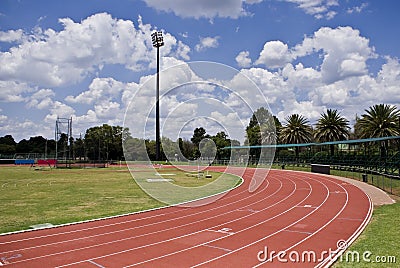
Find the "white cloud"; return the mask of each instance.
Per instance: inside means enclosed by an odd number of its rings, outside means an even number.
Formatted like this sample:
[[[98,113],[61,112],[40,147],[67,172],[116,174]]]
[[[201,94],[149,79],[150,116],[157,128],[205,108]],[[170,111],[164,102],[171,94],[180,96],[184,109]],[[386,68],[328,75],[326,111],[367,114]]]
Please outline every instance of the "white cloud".
[[[360,13],[367,8],[369,4],[366,2],[363,3],[359,6],[355,6],[347,9],[347,13],[349,14],[356,13]]]
[[[112,78],[94,78],[91,83],[88,90],[83,92],[75,97],[71,96],[67,96],[66,101],[73,103],[93,104],[97,101],[105,99],[111,99],[119,96],[122,91],[124,90],[125,86],[124,84]]]
[[[261,65],[261,64],[266,66],[269,68],[279,68],[284,66],[289,62],[292,60],[290,52],[287,45],[280,41],[270,41],[265,43],[264,47],[255,63]]]
[[[249,51],[241,51],[237,56],[235,59],[239,67],[250,67],[251,65],[251,58],[248,56],[250,55]]]
[[[283,1],[293,3],[295,4],[301,9],[308,14],[313,15],[315,18],[320,19],[324,18],[328,19],[332,19],[336,14],[336,12],[332,10],[333,7],[338,6],[339,6],[338,0],[280,0]]]
[[[8,43],[15,42],[19,42],[23,40],[24,34],[23,30],[19,29],[20,30],[10,30],[6,32],[2,31],[0,31],[0,42],[10,42]]]
[[[41,110],[44,109],[51,107],[53,103],[52,97],[56,96],[55,95],[54,91],[50,89],[40,89],[40,90],[31,95],[29,98],[27,105],[28,108],[36,108]]]
[[[295,67],[291,64],[287,64],[282,70],[282,76],[292,88],[300,88],[304,89],[309,88],[313,88],[322,84],[321,78],[321,73],[313,68],[309,67],[305,68],[302,63],[298,63]]]
[[[0,133],[5,133],[13,136],[13,137],[17,142],[23,139],[29,139],[29,137],[39,136],[50,137],[54,137],[54,125],[48,126],[29,120],[17,121],[10,118],[3,118],[3,121],[1,120],[2,116],[0,116]]]
[[[0,79],[0,102],[21,102],[25,100],[26,96],[23,96],[31,92],[35,91],[35,89],[31,87],[27,84],[25,83],[21,83],[13,81],[1,81]]]
[[[204,1],[192,0],[171,0],[167,1],[151,0],[144,0],[148,6],[160,11],[171,12],[178,16],[185,18],[205,18],[212,19],[216,17],[227,18],[232,18],[234,19],[248,14],[243,7],[243,0],[228,0],[220,1],[208,0]],[[247,2],[248,4],[259,3],[261,0],[248,0]]]
[[[79,22],[75,22],[71,19],[65,18],[59,20],[63,27],[60,31],[49,29],[36,28],[32,36],[28,39],[24,39],[18,47],[12,47],[8,52],[0,52],[0,80],[7,80],[20,81],[46,87],[73,84],[79,82],[90,73],[102,68],[105,64],[120,64],[134,71],[142,70],[154,65],[155,58],[150,40],[152,26],[144,23],[140,17],[136,29],[132,21],[112,18],[108,13],[100,13],[91,16]],[[176,38],[165,32],[165,45],[162,50],[162,55],[173,53],[185,59],[189,59],[189,48],[181,42],[177,42]],[[21,29],[15,32],[21,33]]]
[[[325,110],[324,106],[317,105],[312,101],[288,101],[284,100],[284,110],[279,112],[278,112],[277,116],[281,122],[289,115],[292,114],[299,114],[305,116],[310,122],[311,123],[315,123],[316,121],[319,117],[321,113]]]
[[[301,44],[293,48],[291,54],[296,58],[316,53],[322,52],[323,61],[321,67],[322,78],[325,82],[330,83],[352,76],[363,75],[368,73],[366,60],[375,58],[374,48],[369,46],[369,40],[366,38],[361,36],[359,31],[350,27],[340,27],[333,29],[328,27],[324,27],[316,31],[312,37],[306,37]]]
[[[195,50],[199,52],[205,50],[209,48],[217,48],[219,45],[218,39],[221,38],[218,36],[214,36],[216,37],[201,37],[200,39],[200,43],[195,46]]]

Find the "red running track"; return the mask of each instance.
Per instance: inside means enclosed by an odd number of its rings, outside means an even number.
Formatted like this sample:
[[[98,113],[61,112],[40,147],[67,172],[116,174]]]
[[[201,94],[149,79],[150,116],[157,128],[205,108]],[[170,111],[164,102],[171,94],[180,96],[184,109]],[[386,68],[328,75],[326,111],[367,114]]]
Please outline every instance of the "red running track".
[[[245,267],[271,266],[326,267],[332,263],[332,256],[336,256],[360,234],[370,220],[372,209],[372,205],[367,195],[361,190],[351,184],[322,175],[289,171],[271,170],[266,179],[257,191],[249,194],[248,187],[255,170],[247,168],[243,176],[244,183],[215,202],[193,208],[171,207],[107,219],[53,228],[0,236],[0,266],[9,267],[134,267],[138,266],[155,267]],[[243,170],[238,168],[237,173],[241,174]]]

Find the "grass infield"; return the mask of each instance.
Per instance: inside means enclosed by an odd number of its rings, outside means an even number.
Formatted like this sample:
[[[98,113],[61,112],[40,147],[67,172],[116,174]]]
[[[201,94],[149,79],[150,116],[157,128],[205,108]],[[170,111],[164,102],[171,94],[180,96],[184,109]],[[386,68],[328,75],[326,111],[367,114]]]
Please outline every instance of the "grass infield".
[[[150,197],[139,187],[127,168],[77,169],[50,169],[36,170],[26,166],[18,166],[14,167],[0,167],[0,233],[29,229],[33,225],[48,223],[55,225],[105,217],[140,211],[165,206],[165,204]],[[174,183],[188,187],[198,187],[218,178],[220,173],[210,172],[213,178],[200,179],[195,176],[187,176],[180,171],[169,168],[164,173],[173,173]],[[223,174],[225,182],[230,182],[214,189],[214,192],[207,192],[201,197],[226,190],[238,184],[241,180],[237,176]],[[177,199],[176,203],[188,200]],[[161,186],[163,182],[156,182]]]

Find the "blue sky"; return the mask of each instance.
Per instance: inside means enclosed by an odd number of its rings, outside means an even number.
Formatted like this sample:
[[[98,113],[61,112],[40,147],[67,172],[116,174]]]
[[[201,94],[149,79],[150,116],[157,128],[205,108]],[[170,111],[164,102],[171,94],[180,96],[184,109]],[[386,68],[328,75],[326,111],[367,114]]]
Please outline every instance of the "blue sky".
[[[161,122],[171,122],[161,130],[164,135],[174,139],[179,136],[190,137],[190,127],[204,126],[210,135],[224,129],[231,137],[242,141],[251,110],[265,105],[284,123],[287,116],[293,113],[300,113],[314,123],[322,112],[329,108],[337,109],[353,123],[356,114],[360,115],[372,104],[385,103],[400,106],[399,19],[400,2],[395,0],[368,1],[334,0],[230,0],[223,1],[202,0],[176,0],[170,1],[148,0],[76,0],[66,1],[0,0],[0,137],[11,133],[16,140],[38,135],[53,139],[56,117],[73,117],[73,134],[77,137],[89,127],[105,123],[130,126],[134,135],[136,122],[146,122],[148,129],[153,128],[155,54],[150,35],[156,29],[164,32],[165,46],[160,49],[162,70],[170,66],[170,70],[161,74]],[[213,76],[205,78],[198,74],[195,65],[188,62],[207,61],[219,63],[225,66]],[[189,94],[187,90],[169,90],[181,84],[200,80],[205,83]],[[232,89],[225,91],[217,86],[213,88],[206,85],[212,80],[214,84]],[[212,69],[218,65],[211,63],[206,68]],[[152,138],[154,134],[150,131],[145,138]],[[181,122],[170,118],[186,118]]]

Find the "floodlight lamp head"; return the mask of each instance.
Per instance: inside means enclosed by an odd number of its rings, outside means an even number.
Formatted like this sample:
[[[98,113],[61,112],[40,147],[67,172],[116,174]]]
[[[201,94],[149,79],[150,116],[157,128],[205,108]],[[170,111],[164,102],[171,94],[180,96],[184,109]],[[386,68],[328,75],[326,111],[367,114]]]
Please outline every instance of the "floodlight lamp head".
[[[157,48],[162,46],[164,45],[162,33],[161,31],[156,31],[151,34],[152,38],[152,41],[153,47],[157,47]]]

